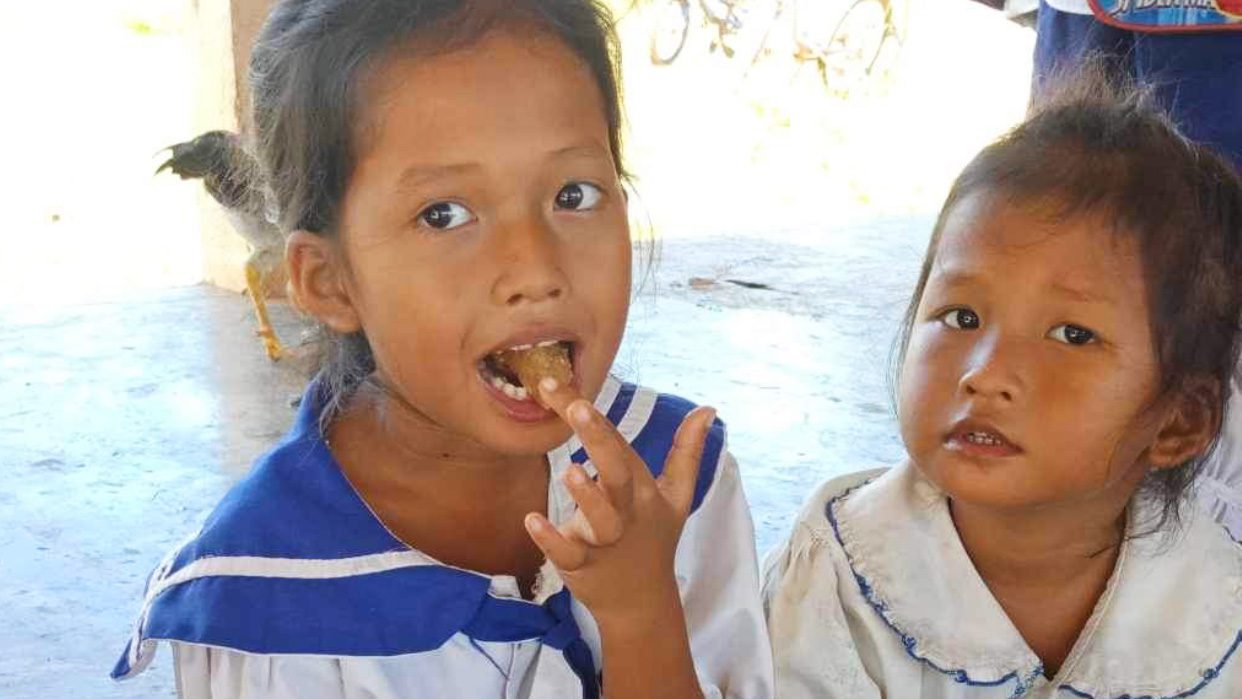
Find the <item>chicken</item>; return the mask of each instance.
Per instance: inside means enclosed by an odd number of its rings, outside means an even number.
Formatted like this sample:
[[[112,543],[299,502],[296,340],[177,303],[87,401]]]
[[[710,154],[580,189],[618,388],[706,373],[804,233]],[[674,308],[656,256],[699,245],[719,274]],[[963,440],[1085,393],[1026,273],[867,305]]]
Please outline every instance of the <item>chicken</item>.
[[[168,170],[184,179],[201,179],[206,190],[223,208],[233,228],[249,245],[251,252],[245,264],[245,275],[247,287],[259,325],[258,332],[268,357],[274,361],[281,358],[283,350],[270,321],[266,305],[267,291],[283,273],[284,236],[273,221],[258,162],[244,147],[240,136],[232,132],[219,130],[204,133],[190,141],[170,146],[171,156],[157,168],[156,174]]]

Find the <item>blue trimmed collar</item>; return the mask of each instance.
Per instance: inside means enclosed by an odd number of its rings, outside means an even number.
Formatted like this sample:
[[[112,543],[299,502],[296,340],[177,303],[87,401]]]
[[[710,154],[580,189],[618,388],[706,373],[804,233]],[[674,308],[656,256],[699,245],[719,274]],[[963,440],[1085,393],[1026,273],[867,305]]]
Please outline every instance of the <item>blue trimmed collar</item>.
[[[1014,696],[1021,696],[1035,686],[1046,685],[1042,666],[976,572],[953,526],[944,495],[911,465],[904,464],[829,500],[825,513],[866,602],[900,640],[909,657],[963,684],[1010,687]],[[1191,508],[1176,541],[1163,534],[1127,539],[1109,585],[1068,658],[1050,683],[1069,696],[1097,699],[1190,697],[1227,671],[1242,678],[1237,651],[1242,639],[1242,548],[1203,512]],[[1130,532],[1148,520],[1147,507],[1138,504],[1130,519]]]
[[[551,567],[545,564],[545,584],[536,602],[518,599],[511,576],[490,576],[445,565],[405,545],[385,528],[348,482],[320,434],[318,417],[323,402],[317,383],[311,383],[288,436],[231,489],[194,536],[170,553],[151,575],[134,634],[112,674],[117,679],[135,675],[147,667],[158,640],[195,643],[255,653],[293,653],[350,656],[398,655],[436,649],[458,632],[477,640],[513,642],[536,639],[564,653],[568,664],[583,681],[585,696],[595,696],[595,662],[570,612],[572,599]],[[595,402],[657,475],[661,471],[677,425],[694,406],[686,401],[609,379]],[[559,476],[572,460],[595,472],[580,444],[573,440],[547,455],[553,471],[548,515],[557,524],[571,517],[575,508]],[[696,509],[714,481],[717,463],[724,448],[724,426],[718,422],[709,435],[693,504]]]

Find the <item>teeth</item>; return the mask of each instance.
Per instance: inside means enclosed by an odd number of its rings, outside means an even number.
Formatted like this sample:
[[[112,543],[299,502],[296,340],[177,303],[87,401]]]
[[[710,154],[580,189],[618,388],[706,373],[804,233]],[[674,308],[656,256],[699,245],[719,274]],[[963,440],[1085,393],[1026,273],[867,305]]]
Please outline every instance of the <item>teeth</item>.
[[[486,379],[493,387],[512,399],[520,401],[533,400],[533,396],[524,386],[510,381],[517,381],[494,373],[495,369],[486,368],[485,362],[480,362],[483,367],[479,370],[485,373]],[[499,350],[491,356],[498,355],[503,352],[518,352],[531,350],[536,347],[543,348],[562,344],[561,340],[544,340],[535,345],[529,344],[516,345],[503,350]]]
[[[528,400],[529,394],[525,387],[513,385],[501,377],[493,376],[490,381],[491,384],[510,398],[521,401]]]
[[[997,446],[1001,444],[1001,440],[988,433],[980,432],[971,432],[966,434],[966,440],[972,444],[992,446]]]

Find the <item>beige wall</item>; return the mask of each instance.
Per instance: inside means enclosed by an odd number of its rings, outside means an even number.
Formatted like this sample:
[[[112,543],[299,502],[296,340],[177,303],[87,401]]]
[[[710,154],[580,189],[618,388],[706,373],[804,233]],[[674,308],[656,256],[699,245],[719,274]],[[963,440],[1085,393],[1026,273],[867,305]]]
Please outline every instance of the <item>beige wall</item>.
[[[190,0],[194,15],[192,41],[197,50],[197,102],[195,111],[194,134],[213,129],[239,130],[245,127],[244,118],[248,104],[246,77],[250,47],[273,0]],[[239,291],[245,288],[243,264],[248,252],[246,243],[232,231],[217,204],[204,193],[199,201],[204,259],[204,278],[208,283]]]

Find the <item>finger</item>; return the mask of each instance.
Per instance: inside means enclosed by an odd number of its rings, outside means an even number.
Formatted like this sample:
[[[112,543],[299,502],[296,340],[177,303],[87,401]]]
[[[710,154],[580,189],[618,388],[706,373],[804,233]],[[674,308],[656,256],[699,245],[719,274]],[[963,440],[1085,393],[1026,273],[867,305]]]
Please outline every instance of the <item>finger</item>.
[[[636,476],[652,480],[645,466],[629,444],[610,421],[585,400],[577,400],[567,408],[567,418],[599,474],[599,483],[615,508],[622,512],[627,511],[632,503]]]
[[[560,570],[566,572],[576,571],[586,563],[589,551],[585,543],[572,541],[566,537],[542,515],[532,512],[526,516],[524,523],[530,537],[548,559]]]
[[[709,407],[697,407],[681,423],[674,437],[673,444],[666,459],[664,469],[658,482],[662,493],[675,510],[683,516],[688,514],[693,498],[707,435],[716,417],[716,411]]]
[[[569,422],[566,412],[569,406],[576,400],[584,398],[571,384],[567,385],[560,384],[556,379],[549,377],[544,377],[537,386],[538,398],[543,405],[553,411],[565,421]]]
[[[566,484],[581,513],[589,527],[588,543],[599,546],[608,546],[619,540],[624,530],[622,518],[611,503],[609,498],[599,485],[592,480],[581,466],[574,464],[570,468],[565,477]]]
[[[655,483],[648,470],[629,444],[612,423],[571,387],[562,386],[553,378],[545,377],[538,386],[546,405],[560,416],[575,432],[600,475],[600,482],[615,508],[621,511],[627,510],[632,502],[634,481]]]

